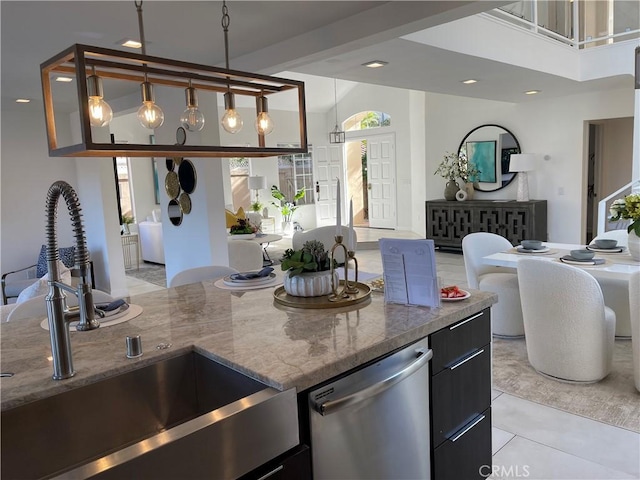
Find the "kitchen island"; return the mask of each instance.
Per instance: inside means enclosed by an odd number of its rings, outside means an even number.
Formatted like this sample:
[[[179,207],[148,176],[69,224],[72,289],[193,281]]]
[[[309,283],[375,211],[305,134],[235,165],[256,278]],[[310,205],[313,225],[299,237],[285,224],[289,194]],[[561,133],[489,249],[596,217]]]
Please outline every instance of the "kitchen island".
[[[127,322],[87,332],[71,332],[75,377],[61,381],[52,380],[49,333],[40,326],[42,317],[4,324],[0,328],[2,352],[1,371],[16,374],[0,380],[2,391],[2,410],[7,410],[152,364],[164,359],[194,351],[281,391],[295,388],[297,392],[302,392],[487,309],[498,300],[495,294],[473,290],[467,300],[443,304],[439,309],[385,304],[382,293],[372,292],[370,300],[348,307],[321,309],[291,309],[274,303],[273,289],[233,292],[217,289],[212,282],[203,282],[132,297],[129,302],[144,308],[141,315]],[[126,358],[125,339],[128,335],[141,335],[143,355],[135,360]]]
[[[274,304],[273,289],[254,290],[241,293],[220,290],[209,281],[131,297],[130,303],[142,306],[144,312],[132,321],[92,331],[71,333],[75,377],[61,381],[51,380],[52,372],[49,332],[40,327],[42,317],[2,324],[0,328],[1,342],[1,371],[15,373],[13,377],[0,379],[2,410],[62,392],[175,355],[194,350],[279,390],[294,388],[301,391],[381,356],[461,320],[490,306],[497,301],[497,296],[488,292],[472,291],[471,298],[460,302],[445,303],[438,309],[385,304],[382,293],[372,292],[370,301],[352,307],[323,309],[289,309]],[[143,356],[136,359],[126,358],[125,339],[129,335],[141,335]],[[156,346],[169,344],[170,348],[159,350]]]

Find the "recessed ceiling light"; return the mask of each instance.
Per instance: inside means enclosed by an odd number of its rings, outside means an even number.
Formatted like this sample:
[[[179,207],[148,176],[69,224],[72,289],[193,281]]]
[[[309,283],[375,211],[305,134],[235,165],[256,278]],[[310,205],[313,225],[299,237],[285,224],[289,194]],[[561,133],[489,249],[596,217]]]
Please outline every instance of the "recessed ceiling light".
[[[472,84],[477,83],[478,80],[472,79],[468,79],[461,82],[464,84]]]
[[[142,47],[142,44],[138,41],[130,39],[126,39],[118,43],[125,47],[138,49]],[[147,44],[149,43],[148,41]]]
[[[375,60],[376,61],[371,61],[363,64],[363,66],[365,66],[371,68],[377,68],[382,67],[388,64],[388,62]]]
[[[17,100],[16,98],[16,103],[30,103],[31,100],[30,99],[22,98],[18,98]]]
[[[56,77],[55,81],[64,83],[68,83],[73,81],[73,78],[69,77],[61,76],[57,76],[59,77]]]
[[[539,90],[530,90],[523,92],[527,95],[534,95],[542,92]]]

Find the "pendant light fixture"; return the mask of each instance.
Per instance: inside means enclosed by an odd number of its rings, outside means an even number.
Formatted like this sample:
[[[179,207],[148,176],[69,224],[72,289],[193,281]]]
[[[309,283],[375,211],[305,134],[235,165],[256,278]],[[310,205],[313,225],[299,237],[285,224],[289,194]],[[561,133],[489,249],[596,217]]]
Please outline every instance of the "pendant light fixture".
[[[227,68],[199,64],[147,55],[142,20],[142,1],[135,1],[138,16],[142,53],[78,44],[72,45],[41,64],[40,68],[49,154],[53,157],[193,157],[268,157],[308,153],[304,81],[228,69],[228,42],[225,42]],[[143,105],[140,109],[140,120],[144,127],[165,129],[163,111],[155,102],[153,88],[159,86],[163,88],[163,96],[171,99],[186,95],[186,112],[196,115],[189,119],[178,115],[168,123],[184,121],[197,128],[200,123],[197,94],[202,93],[225,96],[226,131],[237,131],[243,125],[234,106],[238,96],[257,102],[258,132],[254,141],[243,141],[244,146],[237,146],[237,142],[224,144],[204,138],[191,144],[185,142],[149,143],[113,143],[103,140],[103,135],[97,135],[92,125],[102,116],[99,124],[109,117],[109,110],[105,106],[101,81],[107,78],[109,90],[130,93],[135,88],[141,88]],[[274,127],[268,113],[268,99],[283,97],[291,98],[292,94],[297,100],[297,109],[287,113],[291,119],[284,124],[282,134],[291,140],[286,146],[267,146],[265,137]],[[52,86],[58,76],[75,77],[77,85],[77,103],[72,111],[77,112],[79,122],[71,122],[75,129],[71,135],[61,135],[58,127],[69,123],[69,110],[56,107],[65,103]],[[223,28],[228,27],[228,13],[225,7],[223,14]],[[101,108],[89,109],[89,102]],[[173,138],[168,135],[157,135],[156,138]]]
[[[199,109],[198,107],[197,90],[191,86],[193,81],[189,80],[189,86],[185,90],[187,108],[183,113],[180,119],[182,126],[189,131],[195,132],[203,129],[205,122],[205,117]]]
[[[268,100],[264,95],[260,95],[256,100],[257,110],[258,114],[256,119],[255,126],[256,130],[260,136],[269,135],[273,130],[274,124],[268,112]]]
[[[334,77],[334,106],[336,119],[336,123],[333,131],[329,132],[329,140],[331,144],[336,144],[345,143],[345,132],[340,129],[338,123],[337,93],[337,81]]]
[[[109,125],[113,117],[113,113],[111,108],[107,102],[103,100],[103,89],[102,80],[96,73],[95,67],[93,67],[92,74],[88,77],[87,84],[88,103],[90,122],[91,126],[96,127],[103,127]]]
[[[225,113],[221,121],[221,124],[228,133],[234,134],[240,131],[243,126],[243,122],[242,118],[235,108],[235,97],[229,85],[227,91],[224,95],[224,99]],[[221,22],[223,28],[224,34],[225,62],[226,69],[229,70],[228,28],[230,23],[230,18],[228,14],[228,9],[226,5],[226,0],[223,0],[222,12],[223,14]]]
[[[155,99],[153,90],[153,86],[148,80],[148,75],[145,71],[144,77],[144,81],[141,85],[142,100],[142,104],[137,113],[138,120],[143,127],[150,129],[160,128],[164,121],[164,114],[161,108],[155,104]],[[137,10],[140,39],[142,55],[146,55],[146,43],[144,34],[144,30],[142,14],[142,0],[135,0],[135,5]]]

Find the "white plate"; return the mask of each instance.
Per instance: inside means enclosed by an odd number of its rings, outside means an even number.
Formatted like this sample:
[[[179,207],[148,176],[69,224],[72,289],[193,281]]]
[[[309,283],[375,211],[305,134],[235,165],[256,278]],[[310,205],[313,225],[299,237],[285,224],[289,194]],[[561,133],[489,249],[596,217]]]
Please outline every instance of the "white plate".
[[[452,298],[448,298],[440,297],[441,301],[448,302],[458,301],[466,299],[470,297],[470,293],[469,292],[462,289],[458,289],[465,294],[464,296],[460,297]]]
[[[603,265],[606,263],[604,259],[600,259],[596,258],[588,260],[581,260],[569,258],[566,258],[570,256],[566,256],[558,259],[560,262],[573,265],[584,266],[598,266]],[[598,261],[596,264],[596,259]]]
[[[517,246],[516,249],[517,253],[530,254],[535,254],[546,253],[550,251],[550,248],[547,246],[542,247],[544,248],[538,249],[527,249],[521,246]]]
[[[591,251],[602,253],[620,253],[624,251],[626,247],[618,246],[617,246],[613,248],[601,248],[594,245],[587,245],[587,249]]]
[[[229,234],[229,238],[232,239],[252,239],[256,237],[256,234],[254,233],[250,234]]]
[[[271,272],[268,276],[251,279],[241,280],[243,279],[233,279],[229,276],[224,277],[223,282],[225,285],[238,287],[239,286],[246,286],[259,285],[265,283],[271,282],[276,276],[275,272]]]

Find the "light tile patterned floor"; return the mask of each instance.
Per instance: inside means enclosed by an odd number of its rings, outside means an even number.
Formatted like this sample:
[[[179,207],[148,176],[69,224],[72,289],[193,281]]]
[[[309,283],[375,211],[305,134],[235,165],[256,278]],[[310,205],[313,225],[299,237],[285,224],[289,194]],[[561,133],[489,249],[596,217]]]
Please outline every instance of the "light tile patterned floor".
[[[492,479],[567,480],[595,479],[599,480],[640,479],[640,434],[585,418],[493,390],[493,470]],[[463,287],[467,284],[462,255],[454,253],[436,252],[437,270],[444,284],[456,284]],[[420,238],[416,233],[357,228],[359,242],[372,242],[382,237],[403,238]],[[359,250],[357,254],[360,270],[368,272],[382,272],[379,250]],[[131,295],[161,288],[127,276]],[[290,246],[291,238],[285,238],[272,246],[274,254]]]

